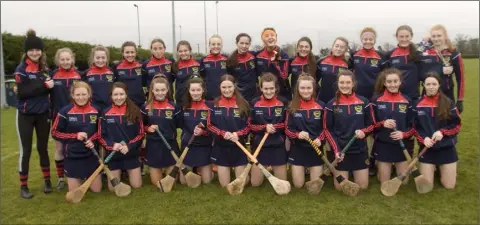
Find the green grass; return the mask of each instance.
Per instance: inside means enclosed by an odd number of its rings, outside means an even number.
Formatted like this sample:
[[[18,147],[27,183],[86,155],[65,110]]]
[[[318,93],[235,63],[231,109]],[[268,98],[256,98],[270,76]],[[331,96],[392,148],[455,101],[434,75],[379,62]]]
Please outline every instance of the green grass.
[[[30,166],[29,186],[35,197],[29,201],[19,198],[18,161],[18,144],[15,127],[15,109],[2,110],[1,119],[1,178],[1,216],[3,224],[64,224],[68,223],[95,224],[105,223],[122,224],[270,224],[314,224],[323,223],[334,224],[360,223],[383,224],[411,224],[416,223],[439,224],[478,224],[478,170],[478,130],[479,60],[466,60],[466,98],[464,104],[465,111],[462,115],[463,123],[458,145],[459,163],[456,189],[447,191],[436,180],[434,190],[430,193],[421,195],[416,192],[413,180],[406,186],[402,187],[397,195],[389,198],[380,194],[380,186],[376,179],[371,178],[369,188],[356,197],[348,197],[334,190],[331,179],[327,182],[318,196],[309,196],[304,189],[293,189],[287,196],[277,196],[267,181],[260,188],[247,187],[241,196],[231,196],[215,182],[193,190],[177,184],[171,193],[159,193],[154,186],[150,184],[148,176],[144,176],[144,186],[125,198],[119,198],[105,189],[100,193],[87,193],[85,199],[79,204],[70,204],[65,202],[64,198],[66,191],[56,191],[48,195],[43,194],[42,189],[43,182],[39,166],[38,153],[33,153]],[[54,144],[52,140],[49,145],[51,162],[53,162]],[[54,164],[51,163],[53,182],[56,183]]]

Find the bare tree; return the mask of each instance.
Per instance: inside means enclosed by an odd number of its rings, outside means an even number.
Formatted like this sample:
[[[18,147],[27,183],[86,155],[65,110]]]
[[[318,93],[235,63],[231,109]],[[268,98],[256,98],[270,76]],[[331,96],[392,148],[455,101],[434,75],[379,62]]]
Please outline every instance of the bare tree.
[[[321,48],[320,51],[320,55],[321,57],[326,56],[329,54],[330,50],[330,48]]]
[[[394,49],[394,45],[390,44],[389,42],[385,42],[382,46],[382,50],[386,52],[390,51]]]
[[[350,44],[350,49],[355,52],[359,49],[360,49],[361,45],[353,41],[351,41]]]

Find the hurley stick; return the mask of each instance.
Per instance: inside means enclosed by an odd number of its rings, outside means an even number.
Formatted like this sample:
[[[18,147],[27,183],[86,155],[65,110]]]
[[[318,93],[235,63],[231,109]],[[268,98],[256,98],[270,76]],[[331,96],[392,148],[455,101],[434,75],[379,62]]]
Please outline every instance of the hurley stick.
[[[268,170],[264,168],[262,164],[259,163],[255,157],[251,155],[251,154],[240,142],[236,141],[235,142],[240,149],[249,157],[252,162],[256,164],[265,176],[269,181],[277,194],[282,195],[288,194],[291,190],[291,186],[289,182],[284,180],[282,180],[272,175]]]
[[[306,187],[308,193],[312,195],[318,195],[320,192],[325,182],[331,174],[331,172],[328,166],[327,167],[321,176],[315,179],[309,181],[305,183],[305,189]],[[353,143],[356,139],[356,138],[355,134],[349,141],[346,146],[342,149],[341,154],[345,154],[349,148]],[[337,158],[331,163],[334,167],[338,164],[338,159]]]
[[[250,160],[246,167],[243,171],[240,176],[225,186],[230,195],[237,195],[242,193],[246,182],[246,178],[247,178],[252,166],[253,162],[251,161]],[[269,135],[270,134],[266,131],[261,141],[257,147],[254,153],[253,157],[255,157],[255,158],[259,155],[260,151]]]
[[[201,183],[201,176],[192,172],[192,171],[185,168],[186,167],[182,168],[179,167],[180,173],[185,177],[186,181],[188,187],[194,188],[198,187]],[[170,153],[177,163],[179,159],[175,152],[173,150],[171,146],[160,131],[159,129],[156,129],[157,134],[158,134],[164,143],[167,148],[169,149]],[[183,162],[182,165],[180,166],[183,166]],[[191,136],[194,137],[194,135]]]
[[[104,169],[111,184],[114,189],[116,195],[120,197],[128,196],[131,192],[131,186],[128,185],[120,181],[120,179],[112,175],[107,165],[104,165]],[[93,154],[98,158],[100,164],[104,164],[96,149],[92,149]]]
[[[408,174],[412,172],[412,169],[415,165],[419,159],[428,149],[429,148],[425,146],[421,152],[411,161],[406,170],[401,173],[401,174],[390,180],[382,183],[381,186],[381,192],[386,196],[391,196],[395,195],[398,191],[403,181],[408,175]]]
[[[105,164],[101,163],[98,167],[92,174],[82,185],[75,189],[66,193],[66,201],[74,203],[77,203],[81,201],[85,195],[91,185],[95,179],[102,170],[103,169]],[[104,163],[108,163],[116,152],[117,151],[112,151],[106,159]]]
[[[192,135],[187,144],[175,166],[172,170],[166,177],[161,180],[157,182],[157,186],[161,192],[170,192],[172,189],[175,182],[175,177],[177,177],[178,172],[179,168],[181,168],[184,159],[189,150],[189,147],[193,141],[195,137],[196,136]],[[200,122],[197,126],[198,126],[203,129],[204,125]]]
[[[328,160],[325,155],[323,155],[319,149],[314,143],[311,139],[307,139],[307,140],[324,162],[329,168],[332,172],[340,186],[341,186],[343,193],[349,196],[355,196],[359,194],[360,189],[359,185],[344,178],[335,168]]]

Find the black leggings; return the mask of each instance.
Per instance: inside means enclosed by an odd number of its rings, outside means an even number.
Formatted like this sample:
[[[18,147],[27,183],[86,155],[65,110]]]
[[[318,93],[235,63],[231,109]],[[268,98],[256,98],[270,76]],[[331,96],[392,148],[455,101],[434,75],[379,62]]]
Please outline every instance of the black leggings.
[[[36,135],[37,139],[37,149],[39,154],[40,160],[40,164],[44,178],[49,180],[50,176],[50,165],[48,151],[48,141],[50,133],[49,113],[37,114],[30,115],[21,113],[17,109],[16,127],[17,125],[17,133],[19,140],[19,173],[22,186],[27,184],[29,169],[29,162],[32,149],[33,129],[35,128]]]

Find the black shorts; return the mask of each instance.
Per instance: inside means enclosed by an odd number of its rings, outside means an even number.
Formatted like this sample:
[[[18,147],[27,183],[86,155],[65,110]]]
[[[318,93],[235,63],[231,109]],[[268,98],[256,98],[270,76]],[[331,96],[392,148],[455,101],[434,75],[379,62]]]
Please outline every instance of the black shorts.
[[[91,176],[93,172],[97,169],[100,164],[99,165],[98,159],[95,155],[91,155],[91,156],[86,158],[76,159],[65,158],[64,163],[64,170],[67,178],[86,179]]]
[[[235,145],[224,145],[214,144],[210,158],[211,159],[211,163],[215,164],[219,166],[230,167],[235,167],[245,165],[248,163],[247,157],[243,151],[237,146]]]
[[[308,167],[319,166],[323,165],[324,163],[320,156],[317,153],[311,146],[300,145],[292,143],[290,151],[288,157],[288,162],[293,165]]]
[[[358,170],[367,169],[369,165],[368,151],[363,151],[359,153],[345,154],[343,161],[337,164],[336,169],[342,171],[354,171]]]
[[[449,164],[450,163],[457,162],[458,160],[457,152],[455,147],[445,147],[447,148],[435,149],[430,149],[426,151],[424,155],[419,158],[420,163],[425,163],[437,165]],[[423,149],[424,146],[420,146],[420,149]]]

